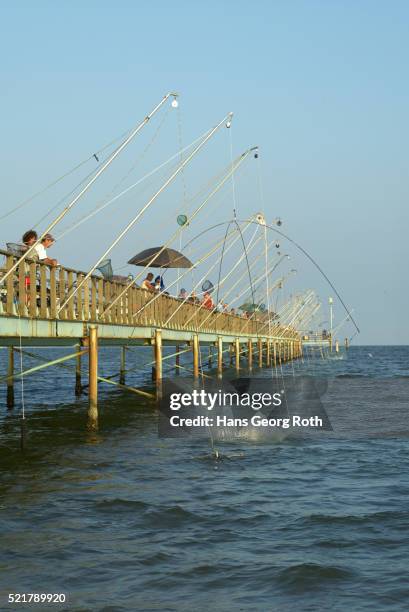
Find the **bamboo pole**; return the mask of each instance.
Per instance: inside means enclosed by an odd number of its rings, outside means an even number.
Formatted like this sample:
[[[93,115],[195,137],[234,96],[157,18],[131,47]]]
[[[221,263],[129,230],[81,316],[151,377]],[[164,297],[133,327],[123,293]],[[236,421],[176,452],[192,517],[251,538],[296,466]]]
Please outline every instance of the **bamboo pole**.
[[[34,367],[17,374],[10,375],[0,378],[0,382],[7,381],[11,379],[15,379],[26,376],[35,372],[46,368],[50,366],[62,364],[62,362],[66,361],[73,358],[77,356],[78,352],[53,360]],[[38,356],[32,356],[38,359]],[[29,354],[25,350],[24,353]],[[15,348],[14,350],[20,350]]]
[[[155,396],[150,393],[141,390],[137,388],[126,385],[124,385],[115,381],[99,376],[98,375],[98,380],[105,383],[117,386],[123,389],[134,393],[150,399],[154,399]]]
[[[94,431],[98,429],[98,329],[96,325],[91,325],[89,328],[89,396],[88,419],[88,429]]]
[[[8,367],[7,390],[7,409],[11,409],[15,406],[14,395],[14,349],[12,346],[8,348]]]

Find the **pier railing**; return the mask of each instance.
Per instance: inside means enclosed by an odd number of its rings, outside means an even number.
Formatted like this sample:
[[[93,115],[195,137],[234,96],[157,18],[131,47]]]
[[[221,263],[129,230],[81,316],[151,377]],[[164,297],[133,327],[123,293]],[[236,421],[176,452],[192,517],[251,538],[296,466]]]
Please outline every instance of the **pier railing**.
[[[127,281],[109,280],[94,274],[79,288],[79,284],[85,279],[86,273],[61,266],[55,267],[27,259],[20,262],[14,273],[10,275],[0,287],[0,316],[16,316],[47,320],[66,320],[132,326],[151,326],[182,330],[218,332],[242,335],[268,335],[268,321],[253,318],[248,319],[230,313],[212,312],[196,303],[186,302],[166,294],[157,295],[134,285],[124,291]],[[18,261],[18,257],[0,249],[0,255],[4,256],[4,263],[0,270],[0,278]],[[298,337],[294,329],[282,329],[275,323],[273,327],[273,336]],[[121,297],[115,300],[122,293]]]

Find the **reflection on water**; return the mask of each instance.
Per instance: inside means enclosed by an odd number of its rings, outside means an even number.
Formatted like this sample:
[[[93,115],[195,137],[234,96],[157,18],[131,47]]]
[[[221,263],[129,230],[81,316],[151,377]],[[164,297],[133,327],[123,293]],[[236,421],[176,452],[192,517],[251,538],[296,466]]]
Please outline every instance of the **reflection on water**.
[[[404,610],[409,595],[406,580],[409,543],[407,537],[409,478],[407,403],[409,375],[409,347],[353,347],[347,359],[309,360],[286,365],[283,371],[331,377],[324,403],[335,431],[263,442],[237,439],[215,443],[222,457],[215,461],[208,439],[158,439],[156,408],[135,396],[101,387],[99,432],[86,430],[86,397],[74,399],[75,376],[68,370],[53,370],[54,378],[43,372],[26,381],[27,441],[25,453],[20,452],[19,390],[16,386],[17,406],[11,413],[6,410],[4,389],[0,431],[0,609],[6,608],[4,596],[10,592],[65,592],[69,603],[52,609],[81,610],[288,610],[347,609]],[[119,353],[106,349],[101,359],[102,376],[111,374],[119,364]],[[142,384],[148,374],[142,370],[129,375],[129,384]],[[151,356],[148,352],[137,358],[146,364]]]

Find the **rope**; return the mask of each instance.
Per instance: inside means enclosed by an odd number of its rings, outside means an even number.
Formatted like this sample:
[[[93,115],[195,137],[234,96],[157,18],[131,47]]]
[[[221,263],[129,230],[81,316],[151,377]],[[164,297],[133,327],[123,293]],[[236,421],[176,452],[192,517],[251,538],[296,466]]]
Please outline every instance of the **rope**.
[[[79,163],[67,172],[60,176],[44,187],[16,206],[11,209],[6,213],[0,216],[0,220],[4,219],[23,207],[39,196],[45,193],[46,191],[60,182],[65,178],[73,173],[89,161],[95,158],[98,163],[98,155],[126,136],[131,130],[129,129],[120,136],[116,138],[112,141]]]

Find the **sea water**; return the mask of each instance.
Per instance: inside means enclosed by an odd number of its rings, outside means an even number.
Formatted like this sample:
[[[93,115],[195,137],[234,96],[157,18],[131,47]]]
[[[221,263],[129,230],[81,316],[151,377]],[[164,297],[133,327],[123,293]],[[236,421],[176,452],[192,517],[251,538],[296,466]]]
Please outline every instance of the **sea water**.
[[[309,357],[283,367],[284,375],[326,377],[329,386],[322,400],[334,431],[278,436],[268,440],[245,435],[215,442],[223,460],[210,453],[208,439],[159,439],[155,406],[130,393],[100,386],[100,431],[86,432],[86,397],[74,400],[74,372],[63,367],[38,372],[25,382],[26,448],[21,453],[21,387],[16,382],[16,407],[8,412],[3,388],[0,421],[0,609],[28,609],[28,605],[5,604],[8,593],[66,593],[66,604],[51,604],[45,609],[84,610],[226,611],[239,610],[407,610],[409,598],[407,571],[409,556],[409,434],[408,415],[409,347],[356,347],[329,360]],[[128,384],[141,385],[148,377],[143,365],[152,358],[146,349],[128,355],[129,366],[141,368],[127,377]],[[119,371],[119,350],[101,349],[101,375],[105,376]],[[50,359],[63,353],[56,349],[31,349]],[[3,348],[1,366],[5,372],[7,353]],[[37,364],[25,356],[24,369]],[[266,369],[256,375],[271,376],[272,372]]]

